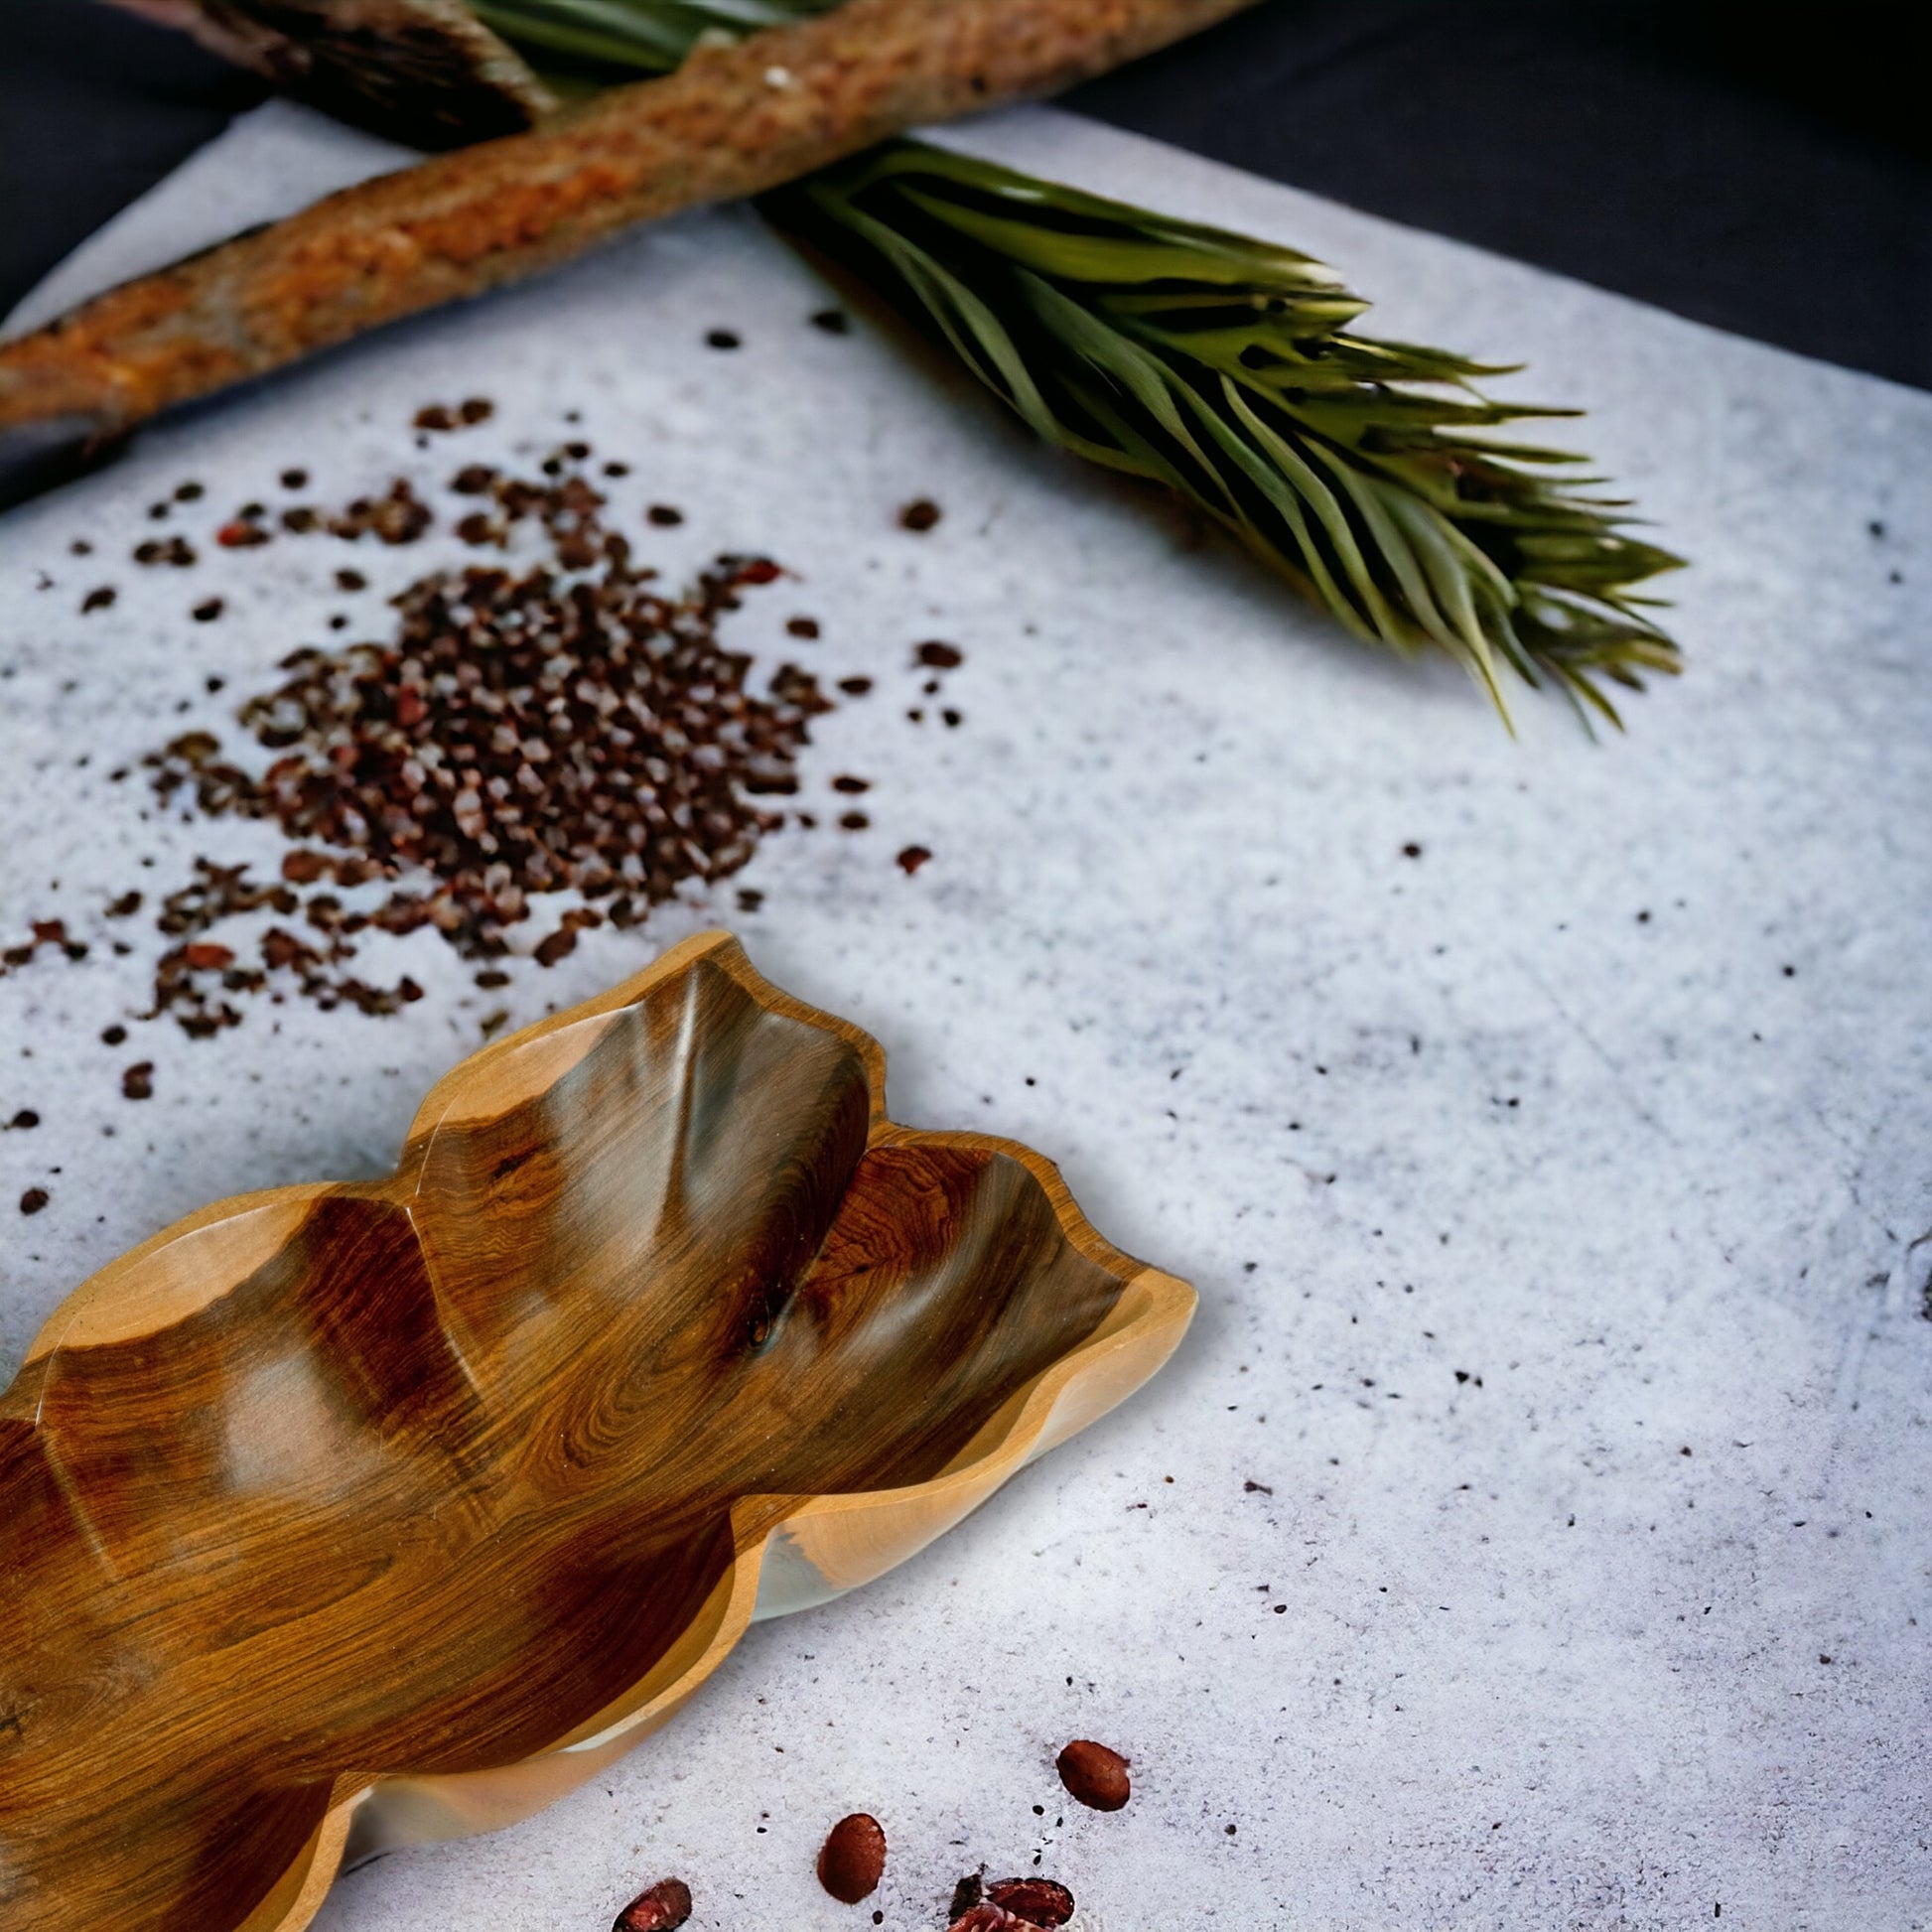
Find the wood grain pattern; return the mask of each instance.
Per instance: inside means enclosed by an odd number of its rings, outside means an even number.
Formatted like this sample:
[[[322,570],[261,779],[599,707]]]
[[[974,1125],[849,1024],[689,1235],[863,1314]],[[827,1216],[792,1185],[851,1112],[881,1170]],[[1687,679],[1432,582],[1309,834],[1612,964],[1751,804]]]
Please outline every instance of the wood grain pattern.
[[[433,1089],[390,1179],[280,1190],[206,1210],[104,1270],[56,1312],[0,1408],[0,1927],[66,1932],[111,1923],[171,1932],[293,1932],[315,1911],[342,1855],[509,1822],[581,1781],[671,1714],[730,1649],[759,1603],[767,1548],[776,1610],[874,1577],[959,1518],[1024,1460],[1124,1396],[1170,1353],[1191,1312],[1191,1290],[1115,1252],[1085,1225],[1047,1163],[987,1137],[913,1134],[885,1117],[883,1055],[869,1037],[766,987],[727,935],[703,935],[604,999],[484,1050]]]

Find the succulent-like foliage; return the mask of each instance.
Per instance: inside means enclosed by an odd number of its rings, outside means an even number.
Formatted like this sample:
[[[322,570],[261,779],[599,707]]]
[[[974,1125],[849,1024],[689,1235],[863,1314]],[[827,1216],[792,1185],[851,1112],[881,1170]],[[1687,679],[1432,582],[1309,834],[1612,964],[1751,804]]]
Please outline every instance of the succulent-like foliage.
[[[763,198],[769,217],[848,267],[948,343],[974,374],[1050,443],[1180,491],[1363,637],[1405,650],[1434,645],[1456,657],[1502,705],[1504,669],[1560,688],[1614,723],[1603,681],[1635,687],[1641,670],[1675,671],[1678,651],[1643,611],[1633,588],[1679,560],[1624,533],[1621,505],[1563,476],[1579,458],[1498,439],[1491,433],[1527,417],[1570,413],[1489,400],[1473,383],[1504,372],[1438,349],[1373,340],[1347,328],[1366,307],[1329,268],[1289,248],[1148,212],[916,141],[896,141]]]

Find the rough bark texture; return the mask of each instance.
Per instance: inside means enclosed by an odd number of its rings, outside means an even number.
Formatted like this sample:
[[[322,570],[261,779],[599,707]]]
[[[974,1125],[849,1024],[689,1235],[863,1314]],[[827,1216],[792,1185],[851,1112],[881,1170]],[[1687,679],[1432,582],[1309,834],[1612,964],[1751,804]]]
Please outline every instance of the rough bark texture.
[[[447,155],[328,198],[293,217],[106,293],[25,339],[0,346],[0,432],[33,423],[107,442],[159,410],[265,372],[383,324],[531,274],[578,254],[633,224],[694,206],[758,193],[898,132],[1019,98],[1046,96],[1237,12],[1247,0],[851,0],[824,17],[696,54],[673,75],[612,90],[544,128]]]

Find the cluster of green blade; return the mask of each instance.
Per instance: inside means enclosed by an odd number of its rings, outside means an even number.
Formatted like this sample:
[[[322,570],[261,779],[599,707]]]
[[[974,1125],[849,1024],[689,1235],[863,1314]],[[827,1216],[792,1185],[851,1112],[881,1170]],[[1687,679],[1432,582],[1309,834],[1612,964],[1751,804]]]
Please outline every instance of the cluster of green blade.
[[[1437,646],[1466,666],[1504,712],[1503,671],[1563,690],[1584,711],[1617,722],[1605,683],[1640,689],[1641,671],[1675,672],[1680,658],[1635,588],[1679,560],[1624,533],[1623,502],[1587,493],[1597,482],[1568,472],[1580,458],[1487,435],[1524,418],[1576,413],[1493,402],[1472,384],[1503,372],[1437,349],[1362,338],[1345,327],[1366,308],[1328,268],[1293,250],[1113,203],[925,143],[897,139],[761,199],[765,215],[949,344],[973,373],[1050,443],[1182,493],[1363,638],[1405,651]],[[535,59],[547,52],[644,71],[670,69],[707,34],[738,34],[828,10],[838,0],[471,0],[480,18]]]
[[[1553,480],[1575,457],[1490,439],[1483,432],[1548,411],[1487,400],[1469,385],[1501,371],[1435,349],[1363,339],[1344,327],[1365,308],[1327,268],[1290,249],[1146,212],[918,142],[894,142],[763,198],[765,212],[940,334],[975,374],[1052,444],[1182,492],[1363,637],[1405,650],[1436,645],[1462,662],[1502,706],[1500,667],[1557,687],[1614,723],[1603,681],[1637,687],[1641,670],[1675,671],[1677,649],[1639,611],[1633,587],[1679,560],[1622,532],[1621,504]]]
[[[839,0],[470,0],[471,9],[483,23],[542,68],[546,57],[647,72],[665,72],[679,66],[699,41],[710,35],[742,36],[829,11]]]

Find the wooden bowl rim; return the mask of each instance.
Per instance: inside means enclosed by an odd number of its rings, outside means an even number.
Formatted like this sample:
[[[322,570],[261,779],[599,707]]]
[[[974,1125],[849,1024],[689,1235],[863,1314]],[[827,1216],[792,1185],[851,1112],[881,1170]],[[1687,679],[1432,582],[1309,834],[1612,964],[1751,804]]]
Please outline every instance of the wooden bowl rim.
[[[69,1293],[38,1330],[16,1377],[0,1397],[0,1417],[23,1417],[17,1400],[36,1380],[29,1372],[49,1360],[83,1311],[96,1314],[133,1291],[149,1260],[183,1238],[240,1216],[340,1195],[408,1203],[423,1153],[462,1091],[540,1040],[630,1006],[702,961],[720,967],[764,1010],[834,1034],[859,1051],[871,1093],[868,1147],[941,1145],[1001,1154],[1023,1166],[1043,1188],[1068,1245],[1122,1283],[1113,1311],[1086,1337],[1017,1389],[943,1470],[921,1482],[897,1487],[800,1496],[777,1523],[748,1536],[738,1521],[748,1496],[732,1506],[734,1558],[686,1632],[716,1613],[711,1636],[702,1654],[660,1686],[649,1671],[609,1705],[504,1770],[566,1754],[621,1748],[667,1718],[718,1668],[751,1623],[768,1541],[798,1522],[897,1507],[978,1489],[990,1494],[1022,1466],[1038,1444],[1061,1393],[1110,1354],[1153,1345],[1159,1352],[1149,1374],[1176,1347],[1195,1310],[1197,1294],[1185,1280],[1127,1256],[1102,1237],[1075,1204],[1054,1163],[1020,1142],[969,1131],[925,1131],[894,1123],[886,1110],[886,1052],[862,1027],[793,998],[761,977],[731,932],[711,928],[673,945],[635,974],[601,995],[530,1025],[468,1055],[433,1084],[416,1111],[394,1172],[374,1181],[298,1183],[221,1198],[178,1220],[99,1269]],[[350,1772],[337,1777],[327,1813],[304,1850],[235,1932],[298,1932],[311,1921],[338,1872],[354,1810],[385,1782],[412,1774]],[[155,1327],[130,1333],[155,1333],[194,1311],[184,1308]]]

